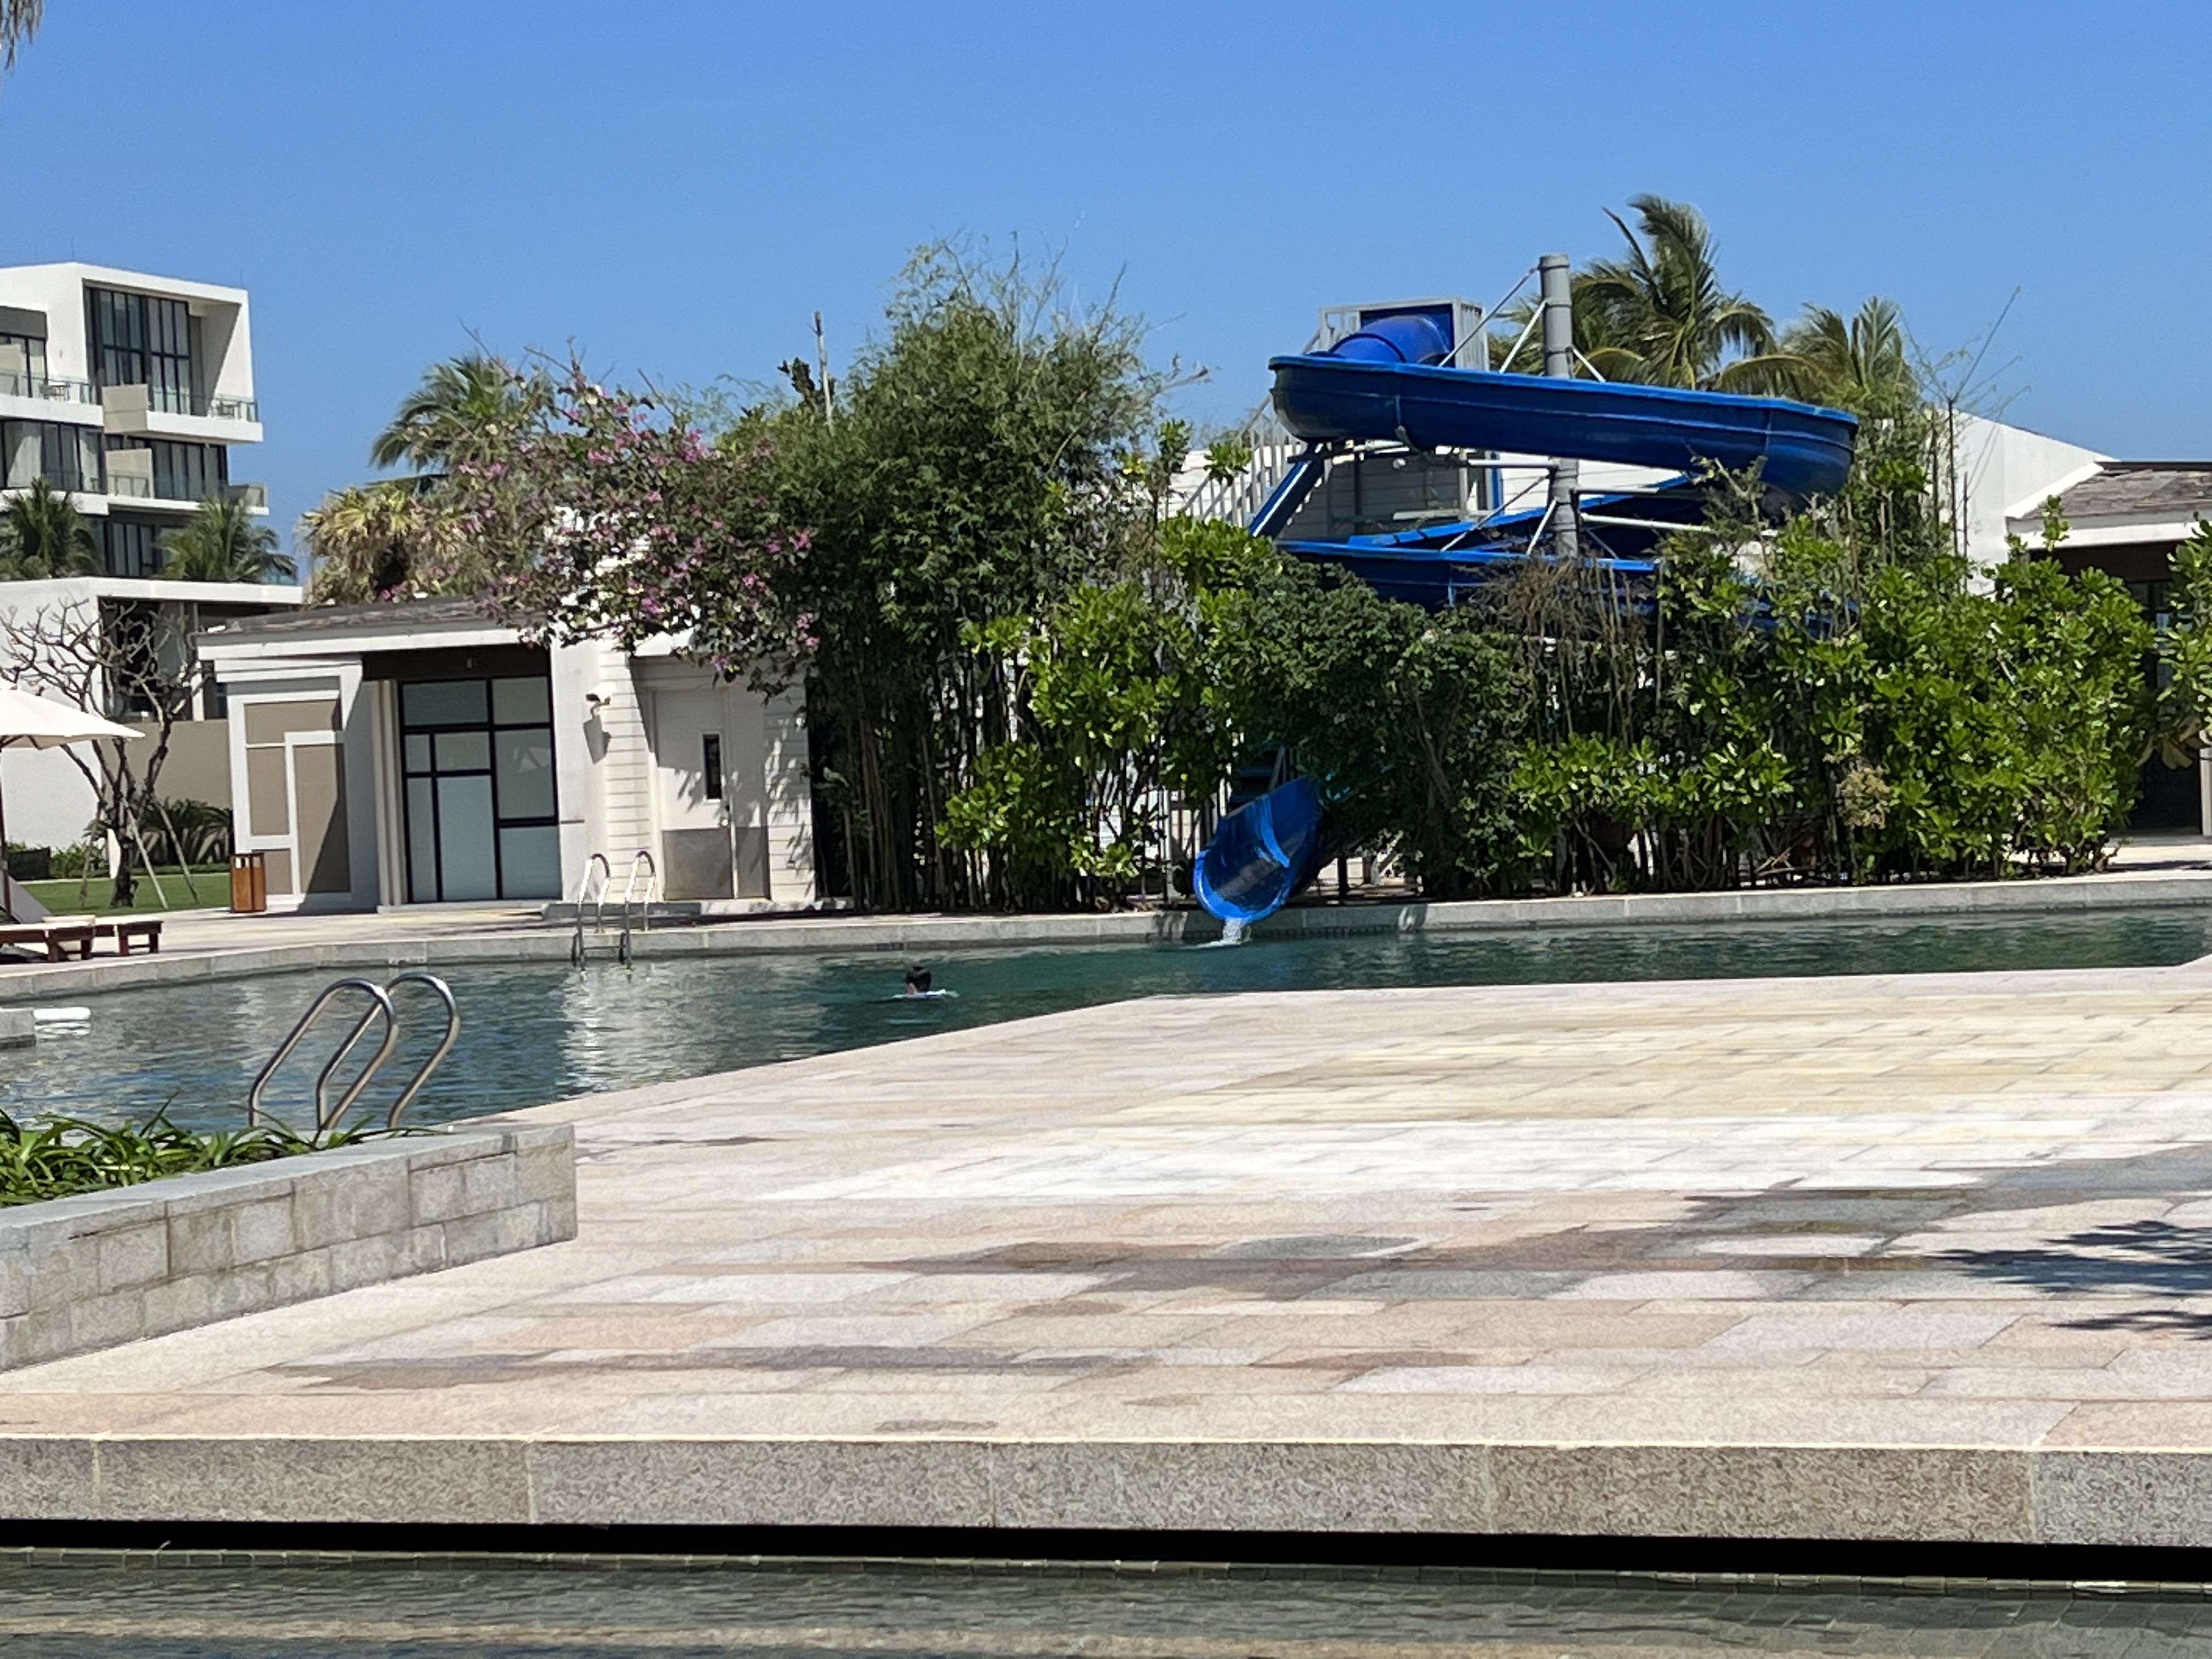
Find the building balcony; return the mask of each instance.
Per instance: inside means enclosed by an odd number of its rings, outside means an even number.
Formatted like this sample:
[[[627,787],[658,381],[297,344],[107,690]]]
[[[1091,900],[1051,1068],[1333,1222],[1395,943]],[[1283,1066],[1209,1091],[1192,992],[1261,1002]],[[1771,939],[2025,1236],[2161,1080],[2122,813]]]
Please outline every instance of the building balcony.
[[[0,369],[0,414],[9,418],[93,424],[103,420],[94,390],[88,382],[9,369]]]
[[[196,510],[202,503],[202,498],[185,494],[143,471],[126,471],[111,465],[104,492],[112,500],[144,505],[154,509],[187,512]],[[264,514],[269,510],[266,484],[257,481],[219,486],[225,498],[242,502],[250,513]]]
[[[106,431],[120,435],[170,438],[227,444],[259,441],[262,436],[257,399],[223,393],[198,398],[143,386],[104,387],[99,394]]]

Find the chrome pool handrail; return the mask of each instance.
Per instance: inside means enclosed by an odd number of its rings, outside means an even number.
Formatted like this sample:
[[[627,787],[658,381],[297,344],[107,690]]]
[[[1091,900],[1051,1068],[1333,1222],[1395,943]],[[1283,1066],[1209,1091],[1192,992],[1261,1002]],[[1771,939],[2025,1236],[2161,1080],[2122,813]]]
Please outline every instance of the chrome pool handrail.
[[[657,866],[649,849],[641,848],[634,854],[628,874],[623,903],[623,927],[618,949],[618,960],[627,966],[633,956],[631,940],[633,901],[637,901],[638,931],[650,931],[650,908],[658,883]],[[641,864],[645,872],[645,886],[641,899],[638,897],[637,888]]]
[[[442,1002],[446,1017],[446,1028],[438,1043],[393,1102],[386,1118],[386,1128],[396,1130],[404,1112],[458,1041],[461,1024],[456,1000],[449,986],[441,978],[422,970],[408,970],[388,981],[384,988],[388,994],[403,983],[418,983],[428,986]]]
[[[581,967],[586,956],[584,908],[588,898],[593,904],[592,927],[594,932],[603,931],[605,903],[611,879],[611,866],[605,854],[593,852],[587,860],[576,892],[574,928],[571,951],[572,965]],[[597,889],[593,893],[592,878],[595,866],[599,876]]]
[[[326,1006],[343,993],[360,992],[371,1001],[318,1074],[314,1096],[316,1133],[320,1134],[354,1103],[396,1044],[398,1033],[395,1011],[386,990],[366,979],[353,977],[336,980],[319,993],[255,1078],[247,1097],[246,1118],[249,1127],[258,1127],[263,1121],[262,1101],[268,1084],[278,1067],[293,1052]],[[334,1112],[325,1106],[328,1084],[336,1069],[380,1013],[386,1028],[376,1053],[340,1099]]]
[[[280,1066],[292,1054],[326,1007],[343,993],[359,992],[370,1002],[318,1073],[313,1093],[315,1135],[319,1138],[343,1119],[392,1055],[398,1042],[400,1022],[391,993],[404,982],[427,984],[445,1006],[446,1028],[436,1045],[400,1092],[386,1115],[386,1127],[397,1129],[403,1114],[457,1042],[461,1026],[458,1006],[449,986],[442,979],[421,970],[408,970],[382,986],[361,977],[336,980],[319,993],[252,1081],[247,1097],[246,1122],[258,1127],[264,1120],[263,1102],[267,1085]],[[331,1079],[375,1019],[382,1016],[384,1033],[374,1054],[333,1106],[326,1103]]]

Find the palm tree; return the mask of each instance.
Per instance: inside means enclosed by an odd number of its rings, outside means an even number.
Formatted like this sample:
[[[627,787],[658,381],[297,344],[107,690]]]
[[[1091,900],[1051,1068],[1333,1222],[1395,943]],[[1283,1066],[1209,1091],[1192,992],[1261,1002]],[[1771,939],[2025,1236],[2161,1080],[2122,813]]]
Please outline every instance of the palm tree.
[[[223,582],[262,583],[292,580],[295,568],[293,561],[278,551],[276,532],[256,520],[241,498],[224,494],[203,501],[185,525],[162,532],[158,542],[165,555],[161,575],[173,580]]]
[[[34,36],[42,21],[43,0],[0,0],[0,69],[13,69],[21,49]]]
[[[0,514],[0,580],[36,580],[99,574],[103,568],[90,528],[71,498],[40,477],[26,489],[10,495]]]
[[[312,603],[362,604],[405,596],[432,578],[434,568],[449,540],[438,506],[414,480],[395,480],[352,487],[332,493],[300,520],[300,538],[311,553],[313,574],[309,597]]]
[[[1875,296],[1867,299],[1850,319],[1826,307],[1808,305],[1802,316],[1788,329],[1783,341],[1786,384],[1794,395],[1877,419],[1905,413],[1921,402],[1921,389],[1898,305],[1887,298]]]
[[[1630,198],[1636,229],[1609,209],[1606,210],[1628,244],[1623,258],[1595,261],[1574,276],[1573,295],[1577,343],[1595,370],[1605,379],[1690,388],[1746,392],[1770,391],[1784,378],[1772,323],[1765,309],[1721,286],[1717,267],[1717,247],[1706,222],[1692,206],[1646,194]]]
[[[433,365],[373,443],[370,459],[378,468],[409,465],[423,471],[442,472],[482,454],[489,434],[501,426],[522,418],[546,392],[543,376],[520,372],[497,357],[470,353]]]

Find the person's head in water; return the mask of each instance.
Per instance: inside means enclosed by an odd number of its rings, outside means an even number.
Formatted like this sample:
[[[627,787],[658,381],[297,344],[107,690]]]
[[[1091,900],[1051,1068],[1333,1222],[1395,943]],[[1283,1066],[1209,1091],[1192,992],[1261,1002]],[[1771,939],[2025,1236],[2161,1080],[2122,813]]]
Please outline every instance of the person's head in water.
[[[916,966],[909,968],[905,976],[904,993],[908,995],[926,995],[931,989],[933,974],[927,969]]]

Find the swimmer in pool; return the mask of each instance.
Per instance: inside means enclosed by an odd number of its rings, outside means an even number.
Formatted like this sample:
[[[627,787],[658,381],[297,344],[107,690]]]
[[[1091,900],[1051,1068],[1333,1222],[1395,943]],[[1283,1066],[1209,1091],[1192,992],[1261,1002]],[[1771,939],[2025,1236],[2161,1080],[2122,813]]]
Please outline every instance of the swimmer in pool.
[[[916,966],[908,969],[900,995],[902,999],[946,1000],[954,998],[957,994],[949,990],[932,988],[932,972],[926,968]]]

